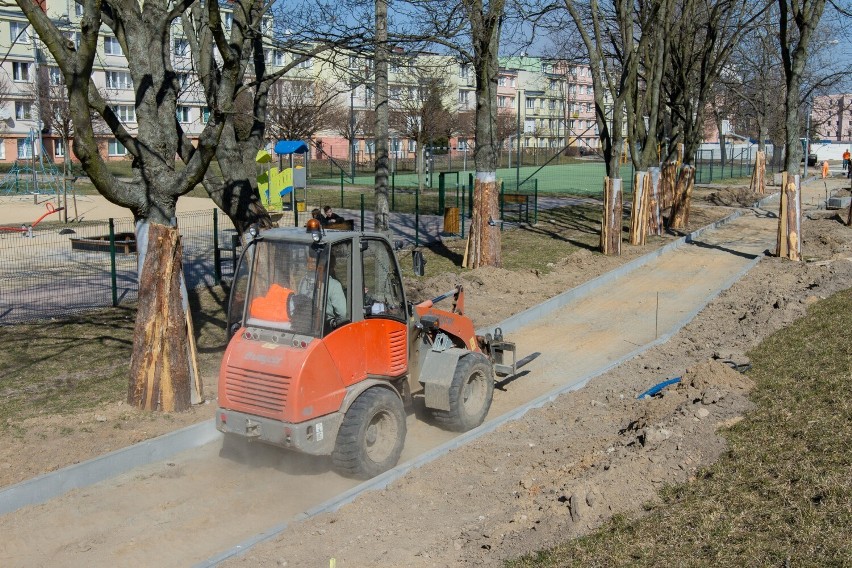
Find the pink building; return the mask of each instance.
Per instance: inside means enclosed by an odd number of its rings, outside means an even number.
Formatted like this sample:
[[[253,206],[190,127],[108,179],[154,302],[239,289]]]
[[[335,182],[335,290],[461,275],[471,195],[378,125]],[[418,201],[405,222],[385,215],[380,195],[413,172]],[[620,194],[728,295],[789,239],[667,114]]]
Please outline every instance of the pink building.
[[[824,140],[830,140],[834,142],[852,142],[852,94],[837,94],[815,97],[811,114],[811,131],[815,137]]]

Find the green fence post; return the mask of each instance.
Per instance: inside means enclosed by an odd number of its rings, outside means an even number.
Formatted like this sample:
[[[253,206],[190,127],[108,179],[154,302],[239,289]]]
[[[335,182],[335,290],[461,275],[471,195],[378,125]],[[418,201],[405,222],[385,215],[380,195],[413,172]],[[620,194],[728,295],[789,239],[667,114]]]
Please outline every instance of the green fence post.
[[[501,219],[500,229],[502,233],[504,226],[503,217],[504,219],[504,198],[505,192],[504,185],[504,181],[500,179],[500,188],[499,192],[500,198],[500,221]]]
[[[343,209],[344,207],[344,174],[341,170],[340,179],[340,208]]]
[[[213,232],[214,254],[214,275],[215,284],[217,285],[221,284],[222,273],[221,272],[221,252],[219,247],[218,228],[218,209],[213,209]]]
[[[460,221],[461,225],[461,238],[465,238],[465,217],[466,219],[465,210],[465,194],[466,188],[462,185],[461,196]]]
[[[533,224],[537,224],[537,217],[538,207],[537,203],[538,197],[538,179],[536,178],[532,181],[534,181],[534,219]]]
[[[364,195],[362,192],[360,195],[360,226],[362,232],[364,228],[365,208]]]
[[[396,210],[395,205],[395,171],[391,173],[391,211],[395,211]]]
[[[415,246],[419,246],[419,183],[415,188]]]
[[[110,250],[111,278],[112,306],[114,307],[118,306],[117,284],[116,263],[115,232],[114,219],[109,217],[109,228]]]
[[[436,214],[441,215],[445,208],[445,173],[440,171],[439,176],[438,199],[438,210]]]

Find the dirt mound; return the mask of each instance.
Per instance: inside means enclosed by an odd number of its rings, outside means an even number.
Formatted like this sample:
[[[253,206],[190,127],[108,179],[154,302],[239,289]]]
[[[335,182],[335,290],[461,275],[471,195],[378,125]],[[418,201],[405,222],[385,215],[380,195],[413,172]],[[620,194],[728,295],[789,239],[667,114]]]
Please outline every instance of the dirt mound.
[[[747,187],[732,187],[714,191],[707,196],[707,201],[717,206],[736,207],[750,207],[759,200],[762,196],[753,192]]]

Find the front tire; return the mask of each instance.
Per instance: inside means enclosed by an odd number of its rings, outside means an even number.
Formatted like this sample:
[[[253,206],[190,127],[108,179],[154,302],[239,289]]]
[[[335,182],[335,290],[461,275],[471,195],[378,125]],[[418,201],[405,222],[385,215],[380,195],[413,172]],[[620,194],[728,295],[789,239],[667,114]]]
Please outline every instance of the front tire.
[[[450,410],[433,410],[433,416],[436,422],[445,428],[454,431],[465,432],[482,424],[489,411],[493,396],[494,383],[492,366],[484,355],[477,353],[471,353],[459,359],[454,374],[449,393],[449,402]]]
[[[360,395],[350,407],[345,415],[339,431],[332,457],[335,469],[342,475],[364,479],[368,479],[389,470],[397,464],[403,448],[406,435],[406,417],[401,399],[388,389],[378,387],[369,389]]]

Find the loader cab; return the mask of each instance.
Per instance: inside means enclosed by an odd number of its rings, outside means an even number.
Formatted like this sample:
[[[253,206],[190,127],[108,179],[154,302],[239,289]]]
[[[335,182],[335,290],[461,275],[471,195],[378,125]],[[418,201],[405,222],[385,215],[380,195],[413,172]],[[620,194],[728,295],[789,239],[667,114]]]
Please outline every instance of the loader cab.
[[[329,232],[316,241],[311,234],[298,229],[273,229],[249,243],[239,261],[232,286],[228,315],[228,338],[242,327],[255,327],[314,338],[324,338],[351,324],[376,320],[388,320],[406,324],[408,317],[400,270],[390,245],[384,237],[366,233],[344,232]]]

